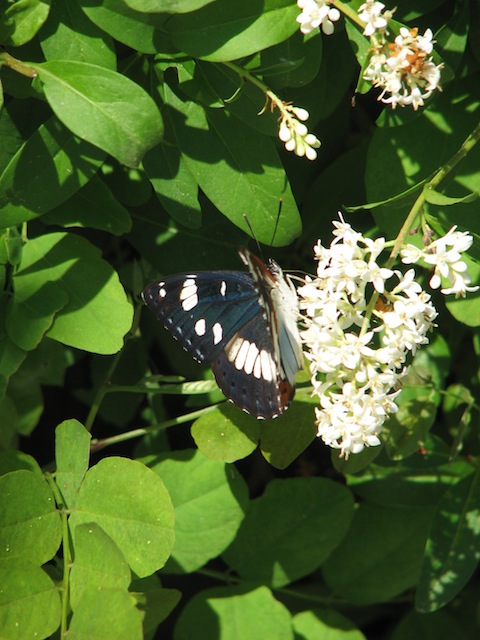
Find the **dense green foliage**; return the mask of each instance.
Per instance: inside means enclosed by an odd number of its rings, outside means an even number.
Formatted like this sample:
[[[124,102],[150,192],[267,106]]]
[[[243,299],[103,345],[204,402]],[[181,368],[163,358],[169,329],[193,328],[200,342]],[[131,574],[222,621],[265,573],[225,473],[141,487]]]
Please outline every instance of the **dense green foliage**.
[[[296,20],[299,10],[293,0],[0,0],[0,79],[3,90],[0,123],[0,637],[8,640],[51,637],[123,639],[152,638],[246,640],[315,640],[319,638],[478,638],[479,632],[480,485],[478,428],[480,296],[449,301],[435,294],[439,317],[430,344],[418,353],[399,399],[400,411],[385,424],[382,443],[344,461],[317,440],[307,370],[299,374],[296,399],[284,417],[262,423],[223,401],[208,368],[194,364],[141,303],[140,290],[163,274],[192,270],[240,268],[236,248],[251,242],[252,231],[286,269],[313,272],[312,247],[319,237],[328,245],[338,209],[349,212],[352,225],[366,235],[394,241],[414,202],[423,194],[422,218],[439,234],[456,225],[476,238],[467,261],[474,283],[479,282],[480,166],[478,146],[461,147],[479,124],[480,75],[479,0],[400,2],[395,21],[435,32],[437,60],[443,60],[442,87],[420,110],[386,108],[359,78],[369,46],[357,24],[342,16],[332,36],[300,34]],[[314,162],[288,153],[278,138],[278,117],[265,90],[310,112],[308,126],[323,143]],[[431,191],[423,188],[443,167],[446,176]],[[345,3],[348,12],[362,3]]]

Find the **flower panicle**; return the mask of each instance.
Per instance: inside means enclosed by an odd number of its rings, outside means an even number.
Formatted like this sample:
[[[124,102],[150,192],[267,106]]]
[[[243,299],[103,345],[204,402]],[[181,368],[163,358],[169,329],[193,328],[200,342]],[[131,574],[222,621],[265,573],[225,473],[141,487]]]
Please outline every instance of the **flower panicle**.
[[[412,267],[404,274],[399,270],[382,267],[378,261],[387,243],[384,238],[370,239],[357,232],[340,217],[340,221],[335,223],[334,239],[327,249],[319,240],[314,250],[317,267],[316,276],[306,278],[298,293],[303,325],[301,336],[309,363],[313,393],[319,397],[320,406],[315,409],[318,434],[329,446],[340,450],[342,457],[362,451],[364,447],[379,445],[382,427],[387,417],[399,410],[396,401],[402,380],[408,371],[408,362],[421,346],[428,343],[428,334],[435,325],[437,312],[428,293],[422,290]],[[471,246],[471,237],[452,229],[443,238],[433,241],[422,251],[409,244],[405,249],[403,262],[418,262],[422,256],[445,255],[441,248],[449,247],[450,259],[445,261],[454,277],[453,286],[441,291],[457,294],[459,273],[465,278],[466,271],[460,264],[460,254]],[[462,287],[464,291],[478,290],[478,287]],[[378,302],[372,305],[372,295]]]

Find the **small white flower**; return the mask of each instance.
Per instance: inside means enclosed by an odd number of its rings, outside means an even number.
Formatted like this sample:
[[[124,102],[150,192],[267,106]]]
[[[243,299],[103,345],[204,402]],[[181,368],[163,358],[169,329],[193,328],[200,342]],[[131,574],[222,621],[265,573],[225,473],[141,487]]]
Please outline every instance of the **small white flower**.
[[[327,0],[298,0],[297,5],[303,12],[295,19],[300,25],[300,29],[302,33],[307,34],[320,26],[325,35],[331,35],[334,30],[334,22],[338,21],[340,17],[340,12],[335,8],[330,6]]]
[[[320,147],[320,142],[314,134],[308,132],[308,128],[304,123],[309,117],[308,111],[302,108],[289,105],[283,105],[281,119],[279,129],[279,138],[285,145],[286,151],[292,151],[298,156],[304,156],[311,160],[315,160],[317,156],[316,149]]]
[[[388,24],[388,20],[391,16],[392,12],[388,12],[384,15],[382,15],[385,6],[383,3],[372,0],[365,0],[367,1],[358,8],[358,17],[365,23],[365,27],[363,34],[368,37],[372,36],[377,30],[382,32],[386,30]]]

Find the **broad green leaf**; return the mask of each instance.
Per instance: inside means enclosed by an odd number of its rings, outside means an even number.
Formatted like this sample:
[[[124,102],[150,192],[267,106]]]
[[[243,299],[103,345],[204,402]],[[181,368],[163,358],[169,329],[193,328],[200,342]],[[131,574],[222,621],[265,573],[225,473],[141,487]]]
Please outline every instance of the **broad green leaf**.
[[[469,616],[464,614],[466,609],[462,608],[462,616],[455,615],[455,611],[449,612],[445,610],[432,613],[428,615],[411,610],[407,612],[400,622],[393,630],[390,636],[391,640],[450,640],[454,638],[457,640],[467,640],[472,637],[470,632],[473,627],[469,628],[468,624]]]
[[[70,578],[70,603],[74,612],[82,597],[88,590],[118,589],[127,591],[131,580],[131,573],[128,565],[119,548],[98,524],[92,522],[76,526],[74,533],[74,562],[71,569]]]
[[[65,227],[82,227],[100,229],[116,235],[121,235],[128,232],[131,227],[131,220],[128,212],[113,196],[110,190],[99,176],[95,175],[91,180],[80,189],[68,200],[53,209],[43,216],[43,221],[47,224],[59,225]]]
[[[468,203],[473,202],[479,197],[480,193],[471,193],[465,196],[456,198],[448,196],[433,189],[427,188],[429,187],[424,187],[423,191],[426,201],[432,204],[439,206],[447,206],[460,203]]]
[[[75,509],[69,520],[72,531],[80,524],[93,522],[98,524],[114,541],[119,547],[133,571],[140,577],[149,575],[163,566],[171,553],[174,541],[174,513],[170,498],[159,476],[139,462],[117,457],[111,457],[102,460],[88,471],[78,493]]]
[[[449,67],[456,71],[465,55],[465,51],[469,34],[472,30],[474,23],[474,19],[471,15],[469,3],[461,3],[456,5],[452,16],[435,35],[436,44],[435,48],[441,52],[442,59],[446,62]]]
[[[353,500],[349,490],[337,483],[321,478],[291,478],[271,481],[261,497],[253,501],[235,540],[223,555],[225,561],[245,579],[264,582],[279,587],[290,583],[312,572],[322,564],[346,533],[353,516]]]
[[[456,320],[470,327],[478,327],[480,323],[480,296],[477,291],[476,293],[466,293],[467,297],[456,299],[452,296],[447,299],[446,306],[448,310]],[[472,279],[472,285],[476,285],[480,283],[480,264],[476,261],[471,260],[468,255],[464,254],[461,259],[466,263]]]
[[[248,502],[247,488],[241,476],[231,467],[219,462],[210,461],[194,449],[170,453],[168,458],[156,463],[152,468],[162,479],[170,494],[175,511],[175,543],[171,559],[165,569],[167,573],[173,569],[189,572],[195,571],[224,551],[234,538],[246,511]]]
[[[269,463],[280,469],[284,469],[298,457],[314,439],[317,433],[313,404],[309,402],[294,401],[286,413],[273,421],[266,421],[261,427],[260,446],[263,455]]]
[[[32,64],[40,79],[48,102],[59,119],[76,135],[114,156],[118,161],[130,167],[137,167],[146,151],[159,143],[163,134],[163,125],[160,113],[152,98],[138,85],[125,76],[100,66],[76,61],[52,61],[40,64]]]
[[[204,415],[197,419],[192,426],[191,433],[199,450],[209,459],[231,463],[246,457],[256,449],[260,431],[258,420],[240,411],[232,405],[224,403],[213,412]]]
[[[163,51],[166,44],[166,37],[163,25],[169,14],[150,14],[134,10],[121,0],[103,0],[101,4],[96,0],[82,0],[80,7],[92,22],[115,39],[140,53],[153,54]]]
[[[11,398],[5,395],[0,400],[0,423],[2,427],[0,430],[0,445],[1,449],[7,450],[12,448],[18,446],[18,416],[15,404]],[[4,385],[6,386],[6,381],[4,381]]]
[[[181,614],[175,629],[174,640],[186,640],[190,638],[197,640],[252,640],[294,640],[290,614],[287,608],[275,599],[268,587],[262,586],[251,591],[225,587],[205,590],[198,593],[188,602]]]
[[[151,12],[153,13],[161,11],[175,14],[176,13],[185,13],[193,11],[211,3],[215,0],[159,0],[133,0],[124,0],[126,5],[130,6],[132,9],[143,12]]]
[[[296,640],[312,640],[316,638],[324,638],[330,640],[367,640],[361,630],[356,628],[355,624],[345,616],[333,609],[314,609],[307,611],[303,611],[295,615],[293,619],[293,624]]]
[[[425,507],[404,507],[398,508],[380,507],[367,503],[361,503],[355,514],[353,522],[347,534],[330,556],[323,568],[323,574],[328,586],[341,597],[356,605],[363,605],[387,601],[416,585],[418,578],[427,534],[433,509]]]
[[[60,516],[56,509],[53,495],[46,481],[35,473],[24,469],[20,469],[6,474],[0,477],[0,494],[3,498],[0,502],[0,558],[21,558],[40,565],[50,560],[55,554],[58,549],[61,538],[61,527]]]
[[[143,165],[158,199],[172,217],[178,222],[188,228],[197,229],[201,226],[202,218],[200,205],[198,199],[198,186],[177,146],[166,144],[160,144],[146,154]]]
[[[8,312],[8,329],[10,337],[18,344],[30,350],[46,330],[49,337],[71,346],[98,353],[109,354],[117,352],[122,346],[124,337],[131,325],[133,312],[115,271],[101,257],[100,251],[86,240],[76,235],[61,233],[52,233],[32,239],[24,247],[22,264],[15,275],[15,295]],[[52,322],[54,311],[61,310]]]
[[[91,437],[81,423],[73,419],[64,421],[55,429],[56,465],[55,481],[62,495],[66,508],[74,507],[78,490],[88,468],[90,449],[90,441]]]
[[[22,558],[0,559],[1,588],[0,593],[0,637],[10,640],[24,640],[28,638],[50,638],[60,625],[61,613],[61,602],[59,592],[51,578],[40,568]]]
[[[448,369],[450,358],[450,348],[441,334],[437,334],[428,345],[417,353],[408,374],[402,381],[404,387],[396,402],[399,407],[398,412],[392,414],[384,426],[383,441],[390,457],[394,459],[401,459],[415,452],[425,444],[430,427],[434,424],[441,397],[437,390],[442,388]]]
[[[289,0],[266,0],[261,4],[254,0],[245,0],[240,3],[233,3],[229,0],[219,0],[191,13],[175,16],[165,24],[171,34],[173,43],[181,50],[194,57],[214,61],[227,61],[241,58],[281,42],[291,36],[298,28],[296,21],[298,7]]]
[[[13,373],[18,370],[26,355],[26,351],[17,346],[10,338],[6,329],[6,311],[8,303],[6,295],[3,295],[0,300],[0,390],[0,397],[4,396],[8,380]]]
[[[85,592],[82,598],[77,604],[71,620],[67,636],[72,640],[90,640],[94,638],[102,638],[102,640],[143,640],[142,623],[143,614],[136,606],[136,601],[133,595],[124,590],[112,588],[92,589]]]
[[[8,397],[13,403],[16,413],[15,424],[15,428],[18,434],[25,436],[29,435],[37,425],[44,408],[43,397],[39,382],[30,377],[28,364],[24,363],[20,368],[10,379],[7,391]]]
[[[43,473],[37,461],[33,457],[18,450],[9,450],[0,452],[0,475],[3,475],[12,471],[23,469],[31,471],[35,473],[43,480]]]
[[[480,475],[478,469],[475,474],[464,479],[449,489],[441,499],[432,522],[416,595],[416,609],[421,612],[432,612],[444,606],[459,594],[476,570],[480,556],[479,534],[480,530]]]
[[[322,62],[323,41],[321,34],[313,32],[305,37],[299,30],[286,40],[261,52],[261,67],[267,82],[272,88],[299,87],[309,84],[316,76]]]
[[[168,102],[177,140],[188,167],[196,181],[214,205],[232,222],[247,233],[251,232],[245,220],[246,214],[259,242],[281,246],[290,242],[299,235],[301,228],[299,213],[284,170],[271,140],[247,128],[231,114],[215,109],[205,110],[194,102],[179,100],[172,90],[165,86],[165,95]],[[277,229],[276,224],[280,199],[282,203],[281,217]]]
[[[47,21],[40,34],[40,44],[46,60],[74,60],[98,65],[116,71],[116,57],[114,45],[111,38],[88,19],[80,7],[78,0],[69,0],[69,2],[53,2]]]
[[[93,176],[104,159],[104,153],[76,137],[53,116],[37,129],[12,158],[0,176],[0,228],[9,227],[37,217],[65,201]]]
[[[477,110],[480,103],[477,78],[467,77],[447,86],[423,112],[412,121],[396,127],[377,128],[370,142],[366,172],[367,201],[378,202],[401,192],[429,177],[445,164],[455,154],[478,123]],[[383,207],[373,211],[376,222],[392,237],[397,233],[413,203],[413,199],[397,207]],[[456,171],[454,182],[471,192],[480,192],[480,173],[474,151],[465,158]],[[449,206],[449,214],[454,216],[457,206],[462,225],[471,230],[480,229],[476,206],[467,221],[464,213],[466,204]]]
[[[9,46],[18,47],[30,41],[40,29],[47,18],[50,7],[50,0],[16,0],[14,3],[3,0],[0,4],[0,43],[5,46]]]
[[[130,592],[141,592],[141,598],[142,608],[145,612],[145,616],[143,623],[145,638],[149,638],[156,630],[158,626],[171,612],[178,604],[182,596],[181,592],[176,589],[161,588],[160,581],[156,573],[146,578],[131,580]]]

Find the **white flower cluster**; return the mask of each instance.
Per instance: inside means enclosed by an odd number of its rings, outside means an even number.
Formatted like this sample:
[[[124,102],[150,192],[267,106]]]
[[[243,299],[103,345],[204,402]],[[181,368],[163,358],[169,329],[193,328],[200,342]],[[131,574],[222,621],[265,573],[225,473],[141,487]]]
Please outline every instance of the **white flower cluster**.
[[[300,31],[306,35],[318,27],[320,27],[325,35],[331,35],[334,31],[334,22],[339,20],[340,16],[340,12],[335,8],[330,6],[329,0],[298,0],[297,5],[303,12],[295,19],[300,25]]]
[[[466,264],[461,258],[461,254],[469,249],[473,242],[473,238],[466,232],[456,231],[456,225],[450,229],[446,235],[431,242],[422,249],[412,245],[408,245],[401,251],[402,261],[407,264],[415,263],[422,261],[429,265],[434,266],[434,273],[429,283],[432,289],[438,289],[442,283],[442,278],[449,284],[440,291],[445,295],[454,294],[456,298],[465,297],[467,292],[478,292],[479,286],[469,286],[472,280]]]
[[[387,27],[393,11],[383,11],[384,5],[373,0],[367,0],[359,9],[359,17],[365,24],[364,35],[370,37],[372,53],[363,78],[382,90],[378,99],[394,108],[398,105],[403,106],[411,105],[414,110],[424,105],[424,100],[430,97],[435,90],[440,88],[440,72],[443,65],[436,65],[431,55],[434,43],[432,31],[428,28],[422,36],[418,34],[418,29],[408,29],[403,26],[393,43],[387,40]]]
[[[416,281],[413,268],[404,275],[399,271],[382,267],[376,262],[385,245],[385,238],[371,240],[356,232],[342,220],[335,223],[335,238],[329,248],[322,247],[320,240],[314,249],[318,264],[316,278],[307,278],[304,286],[298,289],[300,308],[304,314],[304,328],[301,332],[302,340],[307,347],[306,356],[309,361],[314,395],[320,397],[320,408],[315,408],[318,434],[329,446],[339,449],[344,457],[362,451],[365,446],[374,446],[380,444],[379,436],[385,419],[398,408],[394,401],[398,394],[399,381],[407,373],[406,360],[409,354],[414,355],[419,345],[428,343],[427,333],[433,326],[437,314],[428,294],[424,292]],[[375,291],[380,294],[374,309],[369,302]],[[387,286],[391,278],[394,284]]]
[[[320,147],[320,142],[314,134],[308,132],[307,126],[303,123],[308,119],[309,115],[308,111],[302,108],[284,104],[282,108],[282,113],[279,130],[279,138],[285,145],[286,151],[293,151],[298,156],[304,156],[310,160],[315,160],[317,157],[316,149]]]

